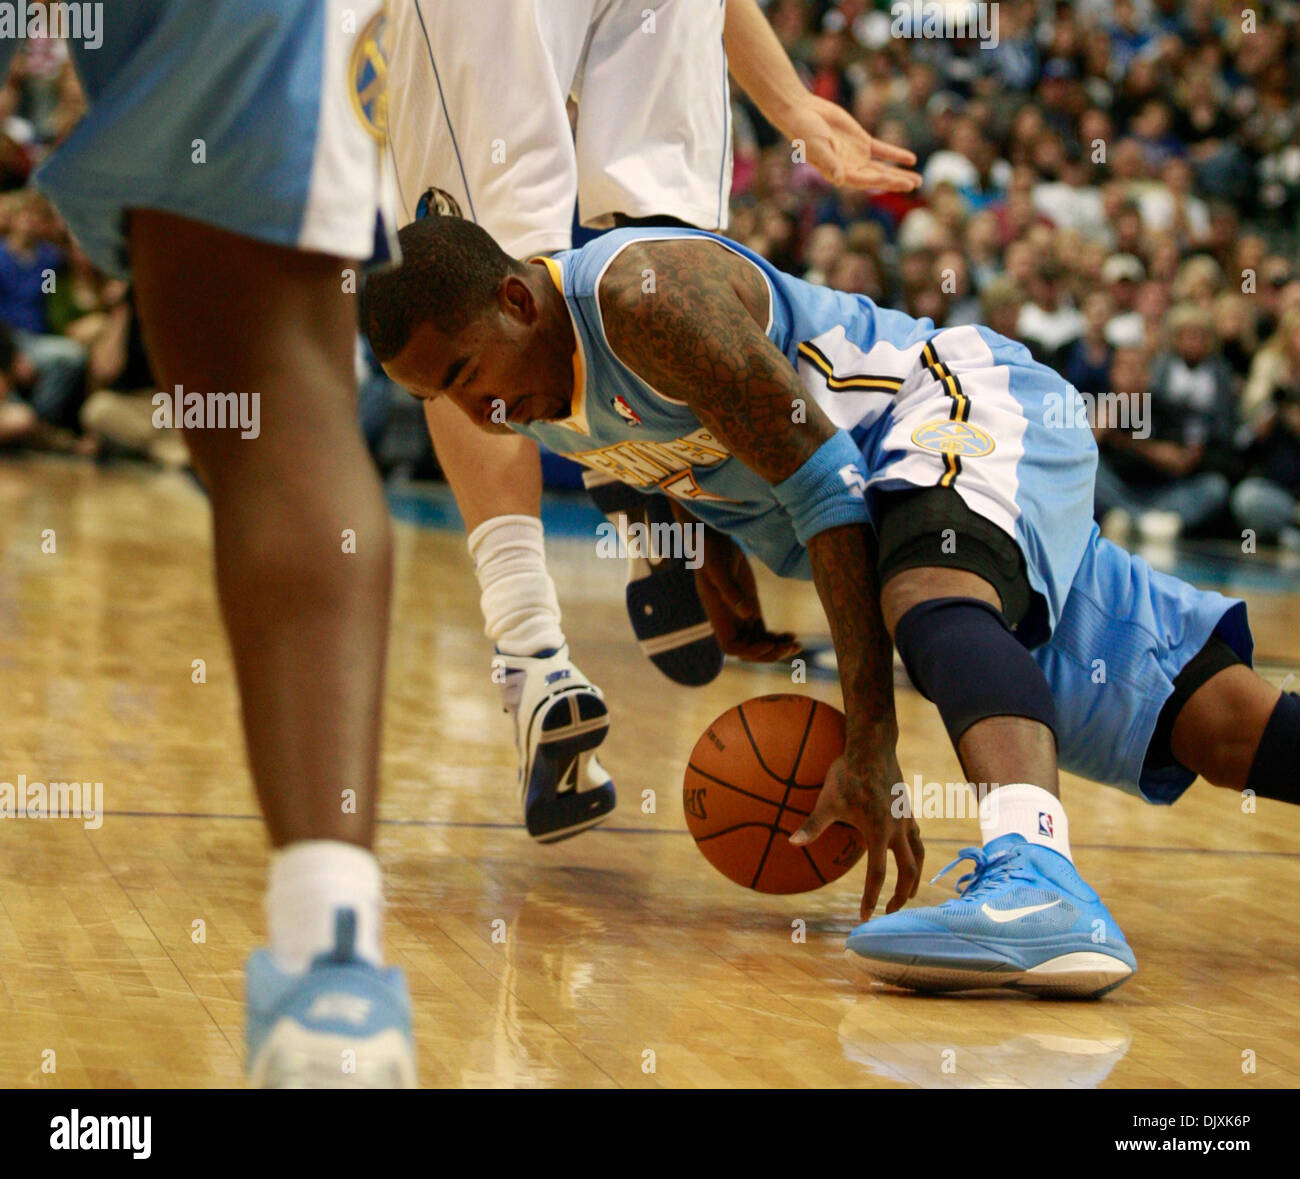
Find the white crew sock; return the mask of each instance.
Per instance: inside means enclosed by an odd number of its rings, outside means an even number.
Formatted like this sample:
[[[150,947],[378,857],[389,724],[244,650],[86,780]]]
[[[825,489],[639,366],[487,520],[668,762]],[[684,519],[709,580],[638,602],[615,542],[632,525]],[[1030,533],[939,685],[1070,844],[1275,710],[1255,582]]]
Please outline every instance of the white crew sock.
[[[485,632],[503,655],[529,656],[546,649],[558,649],[565,644],[557,595],[546,566],[543,529],[539,518],[526,515],[503,515],[489,519],[469,533],[468,544],[481,590],[480,606],[485,620]]]
[[[335,949],[336,910],[349,907],[356,913],[356,956],[381,967],[382,880],[379,865],[371,851],[343,841],[311,840],[292,843],[274,855],[265,902],[269,928],[271,952],[282,971],[304,972],[315,957]]]
[[[1013,833],[1021,835],[1029,842],[1051,848],[1072,862],[1066,812],[1060,800],[1042,788],[1029,784],[1007,784],[989,792],[980,803],[980,823],[982,840],[985,845],[1001,836]]]

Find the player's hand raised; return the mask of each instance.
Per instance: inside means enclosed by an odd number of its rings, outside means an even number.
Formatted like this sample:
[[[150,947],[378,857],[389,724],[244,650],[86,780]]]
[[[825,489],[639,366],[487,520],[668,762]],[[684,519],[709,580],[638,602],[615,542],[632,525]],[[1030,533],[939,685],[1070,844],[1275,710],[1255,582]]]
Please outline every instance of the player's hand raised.
[[[881,192],[913,192],[923,183],[921,176],[909,168],[917,162],[914,152],[873,137],[847,111],[836,104],[808,93],[782,119],[779,129],[791,142],[798,140],[805,145],[806,159],[833,186]]]
[[[709,527],[705,534],[702,565],[695,573],[697,590],[713,628],[718,642],[725,653],[748,661],[771,662],[792,658],[801,648],[792,632],[770,632],[763,621],[753,572],[742,549],[727,536]]]
[[[862,833],[866,840],[868,869],[860,909],[861,921],[870,920],[886,879],[888,857],[892,852],[897,868],[896,886],[885,912],[895,912],[917,893],[924,861],[924,849],[919,830],[906,805],[896,806],[895,784],[903,782],[901,771],[892,743],[883,743],[848,751],[832,764],[811,815],[789,840],[798,847],[814,841],[836,821],[849,824]]]

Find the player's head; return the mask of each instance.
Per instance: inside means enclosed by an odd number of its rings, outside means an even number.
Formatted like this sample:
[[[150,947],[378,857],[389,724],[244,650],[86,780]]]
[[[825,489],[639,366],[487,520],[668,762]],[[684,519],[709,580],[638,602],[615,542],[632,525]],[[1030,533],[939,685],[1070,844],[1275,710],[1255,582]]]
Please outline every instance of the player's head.
[[[444,395],[485,429],[506,430],[506,424],[566,417],[572,392],[572,329],[563,302],[543,268],[520,263],[503,252],[489,234],[470,221],[450,216],[429,216],[405,226],[398,235],[404,260],[399,267],[370,276],[362,293],[361,322],[377,358],[391,378],[424,401]]]

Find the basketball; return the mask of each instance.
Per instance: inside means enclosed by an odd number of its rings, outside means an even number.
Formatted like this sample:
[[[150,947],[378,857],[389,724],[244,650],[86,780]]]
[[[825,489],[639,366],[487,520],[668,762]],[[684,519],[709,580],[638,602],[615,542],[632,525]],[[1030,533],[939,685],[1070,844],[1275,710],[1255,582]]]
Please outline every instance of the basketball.
[[[841,876],[856,864],[865,850],[864,838],[855,828],[838,822],[808,847],[793,847],[788,840],[811,813],[828,770],[845,746],[844,715],[831,705],[793,694],[774,694],[751,699],[722,713],[696,742],[685,773],[683,791],[686,823],[701,852],[713,866],[737,884],[763,893],[790,894],[816,890]]]

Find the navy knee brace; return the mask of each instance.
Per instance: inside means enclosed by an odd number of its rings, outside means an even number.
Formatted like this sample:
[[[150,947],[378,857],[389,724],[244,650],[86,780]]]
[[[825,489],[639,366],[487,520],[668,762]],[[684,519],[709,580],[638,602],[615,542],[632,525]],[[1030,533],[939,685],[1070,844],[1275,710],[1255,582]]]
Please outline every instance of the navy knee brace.
[[[976,598],[947,597],[923,601],[906,612],[895,627],[895,645],[914,685],[928,699],[936,704],[954,746],[965,731],[982,719],[999,716],[1022,716],[1041,722],[1055,733],[1056,716],[1051,690],[1040,668],[1009,628],[998,609]]]

